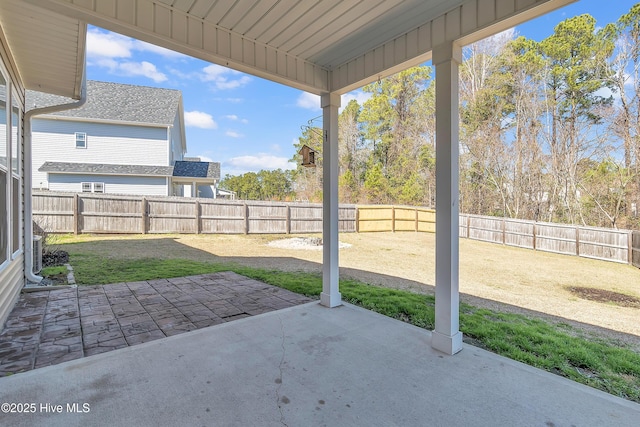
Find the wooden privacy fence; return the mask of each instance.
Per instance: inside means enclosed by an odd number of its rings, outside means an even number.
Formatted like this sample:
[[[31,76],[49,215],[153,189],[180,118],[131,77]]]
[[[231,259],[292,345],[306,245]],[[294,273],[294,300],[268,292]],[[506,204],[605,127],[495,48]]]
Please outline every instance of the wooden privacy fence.
[[[85,194],[42,192],[33,191],[33,219],[43,230],[59,233],[116,233],[120,234],[137,233],[214,233],[218,234],[289,233],[322,233],[322,204],[283,203],[251,201],[246,202],[172,197],[149,197],[100,194]],[[339,209],[339,232],[355,232],[356,206],[342,204]]]
[[[640,231],[633,231],[632,236],[632,250],[631,263],[636,267],[640,268]]]
[[[460,237],[524,248],[624,263],[632,263],[640,268],[640,232],[550,223],[472,215],[460,215]],[[357,212],[356,230],[360,232],[385,231],[418,231],[435,232],[435,210],[426,208],[387,206],[358,206]]]
[[[356,227],[356,231],[361,232],[408,231],[435,232],[435,210],[426,208],[402,206],[368,205],[366,206],[357,206]]]
[[[50,232],[73,233],[171,233],[262,234],[322,233],[322,204],[245,201],[234,201],[172,197],[149,197],[83,193],[79,194],[33,191],[33,220],[43,229]],[[590,227],[471,215],[460,215],[460,237],[543,251],[632,264],[640,268],[640,232]],[[377,232],[392,231],[435,232],[435,210],[421,207],[368,205],[364,206],[341,205],[339,209],[339,232]]]
[[[472,239],[562,254],[576,255],[583,257],[625,263],[631,263],[633,250],[632,241],[632,232],[628,230],[609,229],[511,219],[471,215],[460,215],[460,236]]]

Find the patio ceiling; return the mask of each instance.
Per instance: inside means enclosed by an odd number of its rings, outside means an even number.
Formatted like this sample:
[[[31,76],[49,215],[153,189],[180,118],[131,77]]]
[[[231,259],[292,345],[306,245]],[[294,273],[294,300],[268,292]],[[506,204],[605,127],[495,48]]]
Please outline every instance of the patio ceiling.
[[[428,60],[434,47],[452,41],[467,44],[531,19],[576,0],[99,0],[3,0],[0,16],[7,37],[55,41],[64,42],[56,45],[59,52],[41,47],[43,55],[35,57],[67,62],[66,68],[51,70],[31,64],[18,54],[17,62],[28,88],[49,86],[37,82],[53,76],[65,76],[72,65],[77,65],[78,47],[83,48],[84,41],[76,39],[83,22],[95,25],[215,63],[316,94],[331,92],[344,93],[377,79]],[[21,11],[27,11],[30,21],[19,23],[12,18]],[[37,5],[66,17],[39,11],[29,5]],[[75,24],[76,30],[75,46],[68,32]],[[57,28],[59,34],[49,34]]]

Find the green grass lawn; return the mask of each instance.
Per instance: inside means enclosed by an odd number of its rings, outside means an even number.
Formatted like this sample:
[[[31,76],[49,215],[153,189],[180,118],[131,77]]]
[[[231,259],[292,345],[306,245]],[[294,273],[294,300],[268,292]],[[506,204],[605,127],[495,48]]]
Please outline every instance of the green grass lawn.
[[[51,267],[47,267],[43,268],[40,274],[45,277],[55,275],[67,273],[67,267],[65,266],[49,266]]]
[[[516,314],[503,313],[462,304],[460,315],[460,328],[468,342],[512,359],[534,366],[635,402],[640,402],[640,355],[618,343],[592,337],[568,325],[552,323],[548,321]],[[78,284],[101,284],[177,277],[224,271],[230,271],[315,298],[319,297],[322,289],[322,280],[320,276],[308,273],[273,271],[248,267],[235,264],[200,262],[182,259],[106,259],[94,254],[73,251],[73,245],[69,245],[72,263]],[[434,297],[420,294],[374,286],[352,280],[340,280],[340,290],[345,301],[425,329],[434,329]]]

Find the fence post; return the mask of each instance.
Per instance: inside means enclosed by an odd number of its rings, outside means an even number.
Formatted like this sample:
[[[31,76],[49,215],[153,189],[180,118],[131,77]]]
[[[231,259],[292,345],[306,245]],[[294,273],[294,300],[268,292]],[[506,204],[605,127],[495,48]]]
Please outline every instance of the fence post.
[[[355,208],[355,229],[356,233],[359,233],[359,229],[360,215],[359,208],[357,205]]]
[[[73,198],[73,213],[74,231],[74,235],[78,235],[80,230],[79,221],[80,214],[79,213],[79,195],[76,193]]]
[[[286,234],[291,234],[291,206],[287,204],[286,207]]]
[[[633,231],[629,231],[628,234],[628,263],[633,266]]]
[[[532,234],[533,242],[533,250],[537,250],[536,239],[536,222],[534,222],[533,225],[533,230]]]
[[[415,209],[415,232],[419,232],[419,214],[417,206]]]
[[[470,239],[470,228],[471,216],[468,214],[466,217],[467,221],[467,225],[466,223],[467,229],[467,235],[466,237]]]
[[[201,233],[200,214],[200,203],[196,198],[194,206],[195,212],[195,231],[196,235]]]
[[[580,256],[580,252],[579,248],[580,244],[580,230],[577,226],[576,228],[576,238],[575,236],[576,242],[576,255],[579,256]]]
[[[392,224],[392,229],[391,231],[395,233],[395,206],[392,206],[392,216],[391,220]]]
[[[244,234],[248,234],[249,232],[249,206],[246,204],[248,203],[243,203],[244,209],[244,220],[245,224],[244,229]]]
[[[506,243],[506,220],[504,217],[502,220],[502,244],[505,245]]]
[[[146,234],[148,230],[148,201],[146,197],[142,197],[141,204],[141,230],[140,230],[142,234]]]

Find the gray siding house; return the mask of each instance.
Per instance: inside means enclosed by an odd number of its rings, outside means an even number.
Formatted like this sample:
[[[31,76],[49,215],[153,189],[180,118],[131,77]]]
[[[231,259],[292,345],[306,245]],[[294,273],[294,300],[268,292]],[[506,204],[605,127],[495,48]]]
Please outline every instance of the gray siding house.
[[[188,168],[182,165],[186,148],[181,91],[94,81],[87,81],[87,102],[80,108],[39,116],[33,120],[32,130],[33,138],[33,188],[72,192],[89,192],[159,196],[190,196],[215,197],[217,184],[220,177],[219,163],[199,162],[199,159],[190,159]],[[58,97],[37,92],[27,92],[28,104],[38,107],[59,103]]]

